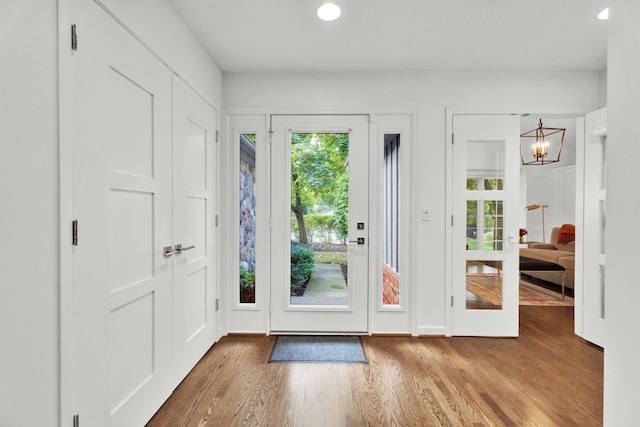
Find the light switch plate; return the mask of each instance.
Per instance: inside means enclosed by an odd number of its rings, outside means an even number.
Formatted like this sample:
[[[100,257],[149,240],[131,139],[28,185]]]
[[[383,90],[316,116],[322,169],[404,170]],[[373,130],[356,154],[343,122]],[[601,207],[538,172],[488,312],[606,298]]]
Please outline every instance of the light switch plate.
[[[430,208],[423,208],[422,213],[422,221],[430,221]]]

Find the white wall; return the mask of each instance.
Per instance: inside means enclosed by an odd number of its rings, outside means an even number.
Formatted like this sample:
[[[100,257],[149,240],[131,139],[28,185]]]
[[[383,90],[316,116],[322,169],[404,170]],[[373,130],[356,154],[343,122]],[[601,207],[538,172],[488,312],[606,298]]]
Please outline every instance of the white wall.
[[[0,425],[20,427],[34,426],[53,427],[58,423],[58,188],[57,133],[57,2],[38,0],[26,2],[4,2],[0,16],[0,56],[2,60],[0,87],[0,234],[3,247],[0,268]]]
[[[418,279],[418,326],[421,333],[444,333],[445,321],[445,205],[445,107],[535,107],[583,107],[594,109],[599,105],[599,73],[521,73],[405,72],[401,73],[373,72],[368,73],[312,74],[240,74],[223,76],[223,104],[225,108],[238,107],[265,107],[273,111],[294,113],[298,111],[383,111],[385,107],[414,107],[418,109],[418,134],[415,139],[414,159],[416,166],[414,173],[416,209],[429,206],[432,210],[432,222],[417,221],[413,224],[417,262],[415,266]]]
[[[607,226],[605,242],[607,252],[605,281],[607,289],[607,298],[605,303],[607,344],[605,353],[604,410],[605,426],[617,426],[638,425],[637,405],[640,400],[640,313],[638,306],[640,294],[636,267],[640,258],[640,247],[633,237],[640,210],[640,169],[637,164],[640,157],[640,145],[638,141],[640,133],[640,77],[640,52],[637,46],[640,34],[637,18],[640,14],[640,3],[636,0],[612,0],[610,4],[608,51],[608,115],[606,151],[607,161]]]
[[[607,70],[603,70],[605,71],[600,72],[600,107],[602,108],[607,106],[607,86],[608,74]]]

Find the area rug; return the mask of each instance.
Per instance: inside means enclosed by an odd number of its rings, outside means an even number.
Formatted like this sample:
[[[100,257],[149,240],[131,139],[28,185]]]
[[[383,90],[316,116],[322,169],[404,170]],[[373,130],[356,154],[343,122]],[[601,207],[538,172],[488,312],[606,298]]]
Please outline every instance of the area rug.
[[[531,305],[554,306],[574,306],[574,299],[567,296],[563,299],[561,294],[537,285],[528,282],[520,279],[520,305]]]
[[[320,363],[367,363],[366,356],[359,337],[355,336],[278,336],[276,342],[269,358],[269,362],[297,362]]]
[[[574,306],[574,299],[567,296],[563,299],[561,294],[520,279],[519,286],[519,305],[563,306]],[[494,305],[499,306],[502,301],[502,290],[500,284],[501,278],[494,275],[470,275],[467,279],[467,290],[482,299]]]

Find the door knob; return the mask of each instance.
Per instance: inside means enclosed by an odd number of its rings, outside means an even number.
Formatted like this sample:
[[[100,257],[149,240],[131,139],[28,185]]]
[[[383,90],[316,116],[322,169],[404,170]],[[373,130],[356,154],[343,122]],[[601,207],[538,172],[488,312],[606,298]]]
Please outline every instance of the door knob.
[[[165,246],[163,249],[165,258],[166,257],[169,257],[173,255],[174,254],[178,253],[178,251],[173,249],[173,247],[171,246]]]
[[[365,238],[361,237],[360,237],[356,239],[358,240],[350,240],[349,243],[357,243],[359,245],[364,245],[365,243]]]
[[[176,244],[175,251],[178,254],[182,253],[184,251],[190,250],[195,248],[195,245],[192,245],[187,247],[183,247],[182,244]]]

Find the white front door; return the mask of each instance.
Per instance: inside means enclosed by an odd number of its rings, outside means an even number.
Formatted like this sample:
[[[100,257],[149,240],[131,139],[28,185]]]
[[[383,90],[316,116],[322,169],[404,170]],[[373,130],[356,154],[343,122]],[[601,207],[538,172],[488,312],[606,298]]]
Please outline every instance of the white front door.
[[[172,284],[173,258],[165,257],[163,247],[172,245],[172,209],[171,72],[93,1],[75,1],[74,8],[82,34],[82,45],[72,58],[74,112],[73,157],[73,218],[78,221],[77,245],[73,250],[73,260],[74,412],[79,414],[83,425],[100,426],[142,426],[171,392]]]
[[[368,178],[369,164],[369,116],[273,116],[271,152],[272,171],[271,194],[271,253],[272,267],[271,290],[271,332],[340,333],[366,333],[368,328],[369,198]],[[313,257],[315,261],[314,267],[308,260]],[[313,255],[308,247],[317,248]]]
[[[452,246],[452,335],[479,336],[518,336],[518,286],[519,254],[518,235],[519,201],[519,116],[473,115],[453,115],[453,132],[455,137],[452,150],[452,201],[453,205]]]
[[[607,112],[605,108],[586,115],[585,126],[584,161],[584,170],[589,172],[584,174],[584,204],[583,213],[584,217],[583,262],[583,298],[582,302],[583,312],[583,338],[605,348],[605,277],[605,249],[606,189],[606,134]],[[575,303],[579,307],[579,300]]]
[[[216,328],[217,269],[216,262],[216,227],[215,223],[216,203],[216,162],[217,146],[216,142],[217,116],[216,110],[207,103],[181,80],[173,76],[173,241],[177,251],[174,256],[173,311],[174,380],[177,385],[219,337]]]

